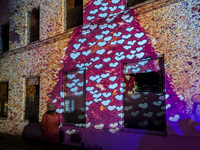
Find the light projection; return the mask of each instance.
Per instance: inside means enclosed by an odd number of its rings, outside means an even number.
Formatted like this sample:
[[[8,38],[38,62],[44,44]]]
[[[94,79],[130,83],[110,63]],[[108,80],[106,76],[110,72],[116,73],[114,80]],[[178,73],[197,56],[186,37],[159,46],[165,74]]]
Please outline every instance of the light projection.
[[[111,16],[116,15],[120,12],[125,10],[125,5],[126,1],[124,0],[115,0],[107,1],[97,0],[93,0],[95,1],[90,1],[85,4],[84,9],[84,16],[87,18],[84,20],[84,24],[87,24],[93,22],[98,21]]]
[[[123,62],[135,61],[139,61],[140,68],[135,68],[136,70],[141,68],[141,71],[148,71],[149,69],[158,71],[160,66],[158,65],[152,60],[147,59],[144,61],[142,60],[148,57],[158,57],[151,45],[150,40],[133,16],[135,10],[129,10],[103,20],[98,24],[94,23],[88,24],[82,27],[82,29],[78,28],[74,31],[73,35],[79,35],[70,39],[68,47],[66,47],[66,54],[63,60],[64,67],[60,72],[67,70],[70,70],[86,68],[86,128],[88,123],[90,128],[98,129],[109,128],[111,133],[114,133],[124,126],[124,108],[124,101],[125,99],[123,89],[124,85],[122,81],[123,77]],[[57,89],[51,93],[53,98],[52,99],[58,98],[62,90],[58,91],[59,87],[62,87],[63,82],[61,77],[55,89]],[[77,92],[78,86],[70,82],[69,84],[71,92]],[[156,109],[154,114],[159,113],[165,116],[165,111],[159,107],[159,111]],[[152,106],[160,105],[164,106],[164,103],[161,105],[159,99],[152,104]],[[165,122],[162,117],[162,123],[159,122],[155,124],[161,124],[165,127]],[[75,74],[68,74],[69,78],[73,78]],[[59,112],[62,106],[56,110]],[[161,96],[157,96],[158,99]],[[62,102],[62,99],[58,100]],[[149,111],[143,113],[149,113]],[[156,120],[154,119],[154,125]],[[144,67],[148,65],[149,67]],[[161,130],[166,130],[162,128]],[[130,65],[126,68],[130,67]]]
[[[164,87],[165,89],[164,82],[164,73],[163,58],[158,58],[154,59],[148,58],[142,60],[138,62],[126,63],[124,65],[124,75],[123,79],[124,85],[124,113],[125,113],[124,120],[124,127],[128,128],[143,129],[162,131],[165,131],[165,99],[163,98],[165,94]]]
[[[78,70],[80,71],[75,71],[65,72],[64,75],[64,117],[65,123],[84,123],[85,125],[85,103],[86,99],[85,94],[85,70]]]
[[[126,136],[127,134],[121,131],[121,129],[141,129],[155,131],[163,131],[169,133],[183,135],[195,135],[200,131],[198,126],[187,127],[187,133],[181,129],[192,122],[198,125],[200,116],[199,110],[200,110],[198,99],[200,91],[199,68],[199,12],[199,0],[189,0],[177,2],[160,0],[150,4],[137,8],[132,9],[126,7],[126,0],[113,0],[109,1],[101,0],[83,1],[83,26],[79,26],[63,33],[66,26],[64,16],[65,12],[62,0],[52,1],[32,1],[28,0],[18,1],[11,0],[8,5],[12,15],[9,19],[10,21],[10,32],[11,38],[9,46],[11,50],[1,56],[0,72],[0,81],[9,81],[7,120],[1,120],[0,125],[3,132],[8,132],[12,134],[21,134],[26,123],[21,121],[25,108],[22,104],[24,103],[24,96],[25,78],[28,76],[40,75],[39,121],[46,110],[46,102],[52,101],[56,107],[56,111],[61,114],[62,121],[68,124],[62,127],[67,135],[75,135],[82,131],[85,142],[90,140],[90,133],[97,133],[101,143],[104,136],[111,135],[115,141],[119,135]],[[38,8],[39,4],[41,13],[40,30],[40,41],[27,46],[27,38],[30,34],[26,32],[28,28],[25,14],[34,8]],[[157,82],[158,87],[154,87],[151,82],[143,83],[142,77],[151,78],[147,76],[152,76],[152,81],[158,81],[161,67],[158,62],[159,57],[163,57],[164,60],[162,73],[163,83],[161,84]],[[85,100],[82,106],[76,106],[76,97],[80,96],[83,86],[85,86]],[[84,80],[76,76],[72,79],[73,75],[84,69],[85,71],[85,78]],[[80,113],[75,114],[77,120],[70,119],[69,114],[74,113],[77,107]],[[190,132],[194,127],[196,133]],[[71,76],[67,78],[68,72]],[[123,71],[126,65],[126,72]],[[133,133],[128,132],[128,136]],[[150,99],[151,96],[156,99]],[[164,86],[162,89],[160,85]],[[93,143],[98,142],[94,140]],[[25,45],[26,47],[20,48]]]

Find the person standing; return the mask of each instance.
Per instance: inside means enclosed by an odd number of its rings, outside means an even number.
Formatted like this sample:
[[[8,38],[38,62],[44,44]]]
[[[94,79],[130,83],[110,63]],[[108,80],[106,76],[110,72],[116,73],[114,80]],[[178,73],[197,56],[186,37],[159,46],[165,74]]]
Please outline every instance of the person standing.
[[[47,105],[47,109],[46,113],[44,113],[41,124],[42,133],[43,149],[45,150],[49,150],[50,148],[54,150],[58,150],[59,148],[59,143],[58,145],[59,137],[59,130],[60,120],[60,116],[54,109],[54,104],[51,102],[50,101]]]

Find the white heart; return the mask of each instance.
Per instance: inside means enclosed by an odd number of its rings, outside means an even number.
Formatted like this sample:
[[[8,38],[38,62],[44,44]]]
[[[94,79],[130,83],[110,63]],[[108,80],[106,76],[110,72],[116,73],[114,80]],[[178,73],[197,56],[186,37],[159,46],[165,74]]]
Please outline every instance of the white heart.
[[[105,36],[104,41],[109,41],[113,38],[110,36],[106,37]]]
[[[115,83],[110,85],[107,87],[110,89],[115,89],[118,85],[119,84]]]
[[[129,53],[126,57],[129,59],[134,59],[132,58],[136,55],[129,55]]]
[[[105,11],[109,8],[107,7],[100,7],[99,10],[104,11]]]
[[[84,66],[83,62],[82,64],[76,64],[77,69],[78,68],[82,68]]]
[[[109,7],[110,11],[115,11],[117,8],[117,6],[112,6],[114,7]]]
[[[101,75],[102,78],[106,78],[111,75],[108,73],[105,74],[101,74]]]
[[[82,34],[85,35],[90,33],[90,30],[82,30]]]
[[[83,51],[82,54],[86,56],[87,56],[93,51],[89,50],[87,51]]]
[[[103,2],[96,0],[98,1],[94,1],[93,4],[97,6],[101,4]]]
[[[127,39],[131,37],[131,34],[127,34],[129,35],[123,35],[122,38]]]
[[[120,106],[116,107],[117,112],[118,111],[121,111],[123,108],[123,106]]]
[[[118,131],[120,130],[118,129],[109,129],[109,132],[113,133],[113,134],[117,132]]]
[[[90,28],[92,30],[93,30],[97,28],[97,24],[93,24],[95,25],[91,25]]]
[[[152,117],[153,113],[154,112],[147,112],[149,113],[144,113],[143,116],[150,118]]]
[[[138,94],[135,94],[131,95],[132,100],[133,99],[136,99],[140,97],[142,95]]]
[[[99,25],[99,28],[102,29],[106,28],[108,25],[109,24],[104,23],[106,24]]]
[[[109,78],[110,81],[114,81],[118,78],[115,76],[113,76]]]
[[[141,108],[146,109],[148,106],[148,104],[146,103],[142,104],[137,105]]]
[[[157,101],[159,102],[155,101],[154,100],[153,105],[160,106],[162,103],[162,101]]]
[[[120,101],[121,100],[123,99],[123,95],[116,95],[115,98]]]
[[[100,13],[98,16],[102,18],[104,18],[109,14],[105,13]]]
[[[98,75],[95,76],[90,76],[89,79],[93,81],[94,81],[99,78],[101,77]]]
[[[107,44],[105,43],[107,42],[98,42],[98,45],[101,47]]]
[[[138,116],[136,115],[140,112],[138,111],[134,112],[131,112],[132,117],[133,116]]]
[[[143,34],[145,33],[141,32],[139,33],[135,33],[134,37],[135,36],[136,38],[140,38],[145,35]]]
[[[120,2],[120,0],[112,0],[111,2],[114,4],[116,4]]]
[[[101,93],[97,93],[99,94],[95,94],[94,93],[93,98],[99,98],[101,95]]]
[[[136,50],[138,52],[139,52],[144,48],[142,47],[137,47]]]
[[[135,74],[140,71],[140,68],[137,68],[135,69],[130,70],[133,71],[131,72]]]
[[[165,114],[165,111],[162,111],[155,114],[159,117]]]
[[[92,14],[96,14],[98,11],[98,9],[93,9],[95,10],[92,10],[88,13]]]
[[[122,125],[123,125],[124,121],[119,121],[119,124]]]
[[[86,124],[86,128],[89,128],[91,124],[91,122],[89,122]]]
[[[94,66],[94,68],[99,69],[103,67],[103,64],[98,64]]]
[[[118,7],[119,9],[124,10],[125,9],[125,5],[119,5]]]
[[[100,125],[95,125],[94,128],[97,129],[102,129],[104,126],[104,124],[98,124]]]
[[[87,91],[91,91],[95,88],[93,87],[87,87],[86,89]]]
[[[126,112],[127,111],[128,111],[132,109],[134,107],[132,106],[127,106],[124,108]]]
[[[127,44],[130,45],[134,45],[136,41],[137,40],[132,40],[134,41],[128,41]]]
[[[177,114],[173,117],[169,117],[169,120],[173,122],[177,122],[179,120],[180,116]]]
[[[127,20],[125,19],[129,18],[129,14],[125,15],[124,14],[121,18],[124,20]]]
[[[87,20],[89,20],[89,21],[94,19],[96,17],[92,16],[87,16]]]
[[[145,53],[143,52],[136,54],[136,57],[139,59],[143,57]]]
[[[113,29],[118,25],[114,23],[115,24],[108,25],[108,28]]]
[[[102,101],[101,104],[105,106],[110,105],[108,104],[112,101],[110,100],[104,100],[106,101]]]
[[[86,29],[91,25],[89,24],[85,24],[87,25],[83,25],[82,28],[82,29]]]
[[[104,49],[100,49],[102,50],[97,50],[96,53],[101,55],[107,50]]]
[[[118,113],[118,116],[122,118],[124,117],[124,113]]]
[[[132,22],[133,18],[133,16],[129,17],[131,18],[125,20],[125,22],[130,23]]]
[[[114,62],[116,63],[110,63],[109,66],[112,67],[116,67],[118,64],[118,62]]]
[[[97,98],[99,99],[94,99],[94,100],[96,103],[102,100],[102,98]]]
[[[86,100],[86,105],[88,106],[92,104],[94,102],[92,101],[87,102]]]
[[[130,32],[135,28],[133,27],[129,27],[131,28],[127,28],[126,31]]]
[[[84,43],[86,40],[86,38],[82,38],[84,39],[78,39],[78,42]]]
[[[142,46],[143,45],[148,42],[147,41],[145,38],[144,40],[140,41],[138,41],[138,45]]]
[[[108,97],[112,95],[111,94],[109,91],[108,93],[104,92],[103,95],[106,99]]]
[[[104,35],[96,35],[95,38],[99,40],[104,37],[102,36]]]
[[[109,126],[113,128],[117,127],[118,125],[118,123],[116,122],[112,124],[111,122]]]
[[[102,34],[106,35],[110,33],[110,31],[108,30],[104,30],[106,31],[102,31]]]
[[[111,111],[115,109],[117,107],[114,105],[112,106],[108,106],[107,109]]]

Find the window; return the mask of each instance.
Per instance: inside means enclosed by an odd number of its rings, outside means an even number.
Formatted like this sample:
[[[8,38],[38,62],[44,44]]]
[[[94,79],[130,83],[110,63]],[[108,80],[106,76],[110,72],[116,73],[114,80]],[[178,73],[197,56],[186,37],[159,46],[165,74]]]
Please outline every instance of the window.
[[[69,29],[83,24],[83,0],[66,0],[67,2],[67,29]]]
[[[127,0],[127,7],[130,7],[136,5],[136,6],[145,4],[149,3],[153,1],[156,1],[154,0]]]
[[[80,70],[78,71],[65,72],[64,75],[64,94],[65,92],[64,101],[64,122],[67,123],[78,123],[85,124],[86,120],[85,122],[86,115],[85,117],[85,111],[86,95],[85,97],[86,89],[85,91],[86,85],[86,79],[85,81],[86,75],[86,71],[84,70]]]
[[[8,103],[8,82],[0,82],[0,117],[7,117]]]
[[[26,78],[26,95],[25,108],[25,112],[24,119],[27,119],[31,121],[38,122],[39,118],[39,96],[40,82],[39,84],[40,78],[38,77],[32,77],[30,78]]]
[[[30,42],[33,42],[39,40],[39,24],[40,14],[39,9],[33,9],[31,13],[30,14]]]
[[[3,50],[3,52],[10,50],[9,49],[9,23],[7,23],[1,26],[1,46]]]
[[[124,127],[129,128],[149,130],[160,131],[165,131],[165,111],[164,88],[164,81],[163,58],[158,58],[154,59],[145,59],[138,62],[126,63],[124,65],[124,75],[123,79],[124,85],[124,111],[125,115],[124,120]]]

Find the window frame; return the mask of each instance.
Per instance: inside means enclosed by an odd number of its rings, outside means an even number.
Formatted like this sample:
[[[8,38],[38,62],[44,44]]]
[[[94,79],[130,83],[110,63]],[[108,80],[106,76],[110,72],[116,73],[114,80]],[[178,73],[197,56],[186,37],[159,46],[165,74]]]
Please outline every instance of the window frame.
[[[9,47],[10,33],[10,22],[7,22],[1,25],[1,40],[2,52],[4,52],[9,51]],[[6,27],[7,29],[8,27],[8,34],[4,35],[6,34],[4,32],[6,31],[4,31]],[[4,41],[4,40],[6,40],[5,44]],[[7,39],[4,39],[5,38]]]
[[[123,101],[122,105],[124,106],[123,108],[124,108],[123,110],[124,116],[122,121],[124,121],[122,128],[121,127],[120,131],[125,132],[142,133],[156,135],[163,136],[167,136],[167,127],[166,112],[166,108],[165,108],[164,112],[165,110],[164,119],[163,119],[165,122],[164,121],[165,131],[152,130],[146,129],[129,128],[126,128],[124,125],[125,122],[125,92],[123,92]],[[165,95],[165,77],[164,60],[164,55],[159,55],[161,56],[156,57],[158,56],[152,56],[151,58],[147,57],[149,58],[145,58],[142,60],[134,60],[122,61],[121,64],[121,72],[122,72],[121,76],[122,82],[120,83],[124,83],[123,79],[124,75],[124,64],[139,62],[144,60],[145,59],[160,59],[162,64],[160,70],[162,70],[163,86],[163,95]],[[164,99],[164,106],[166,107],[166,102]],[[125,89],[125,87],[122,88]]]
[[[143,2],[140,2],[130,6],[128,6],[128,2],[129,0],[126,0],[126,6],[127,8],[137,8],[137,7],[140,7],[154,2],[158,0],[147,0]],[[131,1],[131,0],[130,0]],[[133,1],[134,1],[134,0]]]
[[[24,104],[23,119],[24,121],[35,122],[39,122],[39,110],[40,96],[40,76],[27,76],[29,77],[25,77],[25,97]],[[38,118],[34,120],[27,118],[26,117],[26,112],[27,114],[26,110],[27,98],[27,85],[26,87],[27,83],[27,79],[31,79],[32,78],[37,78],[38,80],[38,113],[36,118]],[[37,91],[36,92],[37,94]]]
[[[7,84],[7,95],[6,96],[7,96],[7,100],[4,101],[4,99],[1,100],[1,98],[0,98],[0,103],[2,103],[2,102],[7,102],[7,105],[8,105],[8,97],[9,97],[9,81],[0,81],[0,83],[3,83],[3,84],[6,83]],[[7,106],[7,112],[6,112],[7,113],[6,116],[0,116],[0,119],[4,120],[8,118],[8,106]],[[1,111],[4,111],[5,108],[3,106],[0,105],[1,108],[0,109]],[[3,108],[3,110],[1,110]],[[6,98],[5,98],[6,99]]]
[[[62,91],[65,92],[64,87],[65,87],[64,84],[66,84],[65,78],[65,74],[68,73],[82,71],[84,71],[83,76],[83,83],[84,81],[83,89],[84,103],[83,103],[85,110],[84,114],[85,113],[84,123],[76,123],[66,122],[65,119],[66,116],[65,115],[65,100],[67,96],[64,96],[63,100],[64,104],[63,108],[64,110],[64,112],[61,114],[63,119],[61,120],[63,121],[61,121],[63,125],[68,126],[84,127],[86,126],[86,69],[84,68],[82,69],[75,69],[63,71],[62,74],[61,78],[63,79],[62,84]],[[78,114],[77,117],[75,118],[78,118]]]
[[[82,12],[82,23],[77,25],[69,25],[69,22],[71,22],[69,19],[73,18],[71,17],[67,17],[70,15],[68,14],[70,10],[74,9],[80,6],[81,6],[81,5],[75,6],[77,7],[74,6],[73,8],[69,9],[69,11],[68,10],[68,1],[71,1],[69,0],[65,0],[65,5],[64,3],[65,7],[64,5],[65,11],[65,20],[64,18],[65,22],[64,20],[65,24],[65,30],[69,30],[79,26],[83,26],[83,6],[84,0],[82,0],[82,9],[81,8]],[[75,5],[75,1],[77,0],[73,0],[74,5]]]
[[[32,10],[28,12],[28,27],[29,25],[28,31],[28,35],[27,33],[28,37],[28,43],[33,43],[39,41],[40,41],[40,7],[36,7],[38,8],[33,8]],[[31,18],[33,13],[37,12],[37,10],[39,14],[38,25],[37,23],[38,31],[37,29],[38,36],[35,40],[32,36],[33,32],[32,34],[32,19]]]

